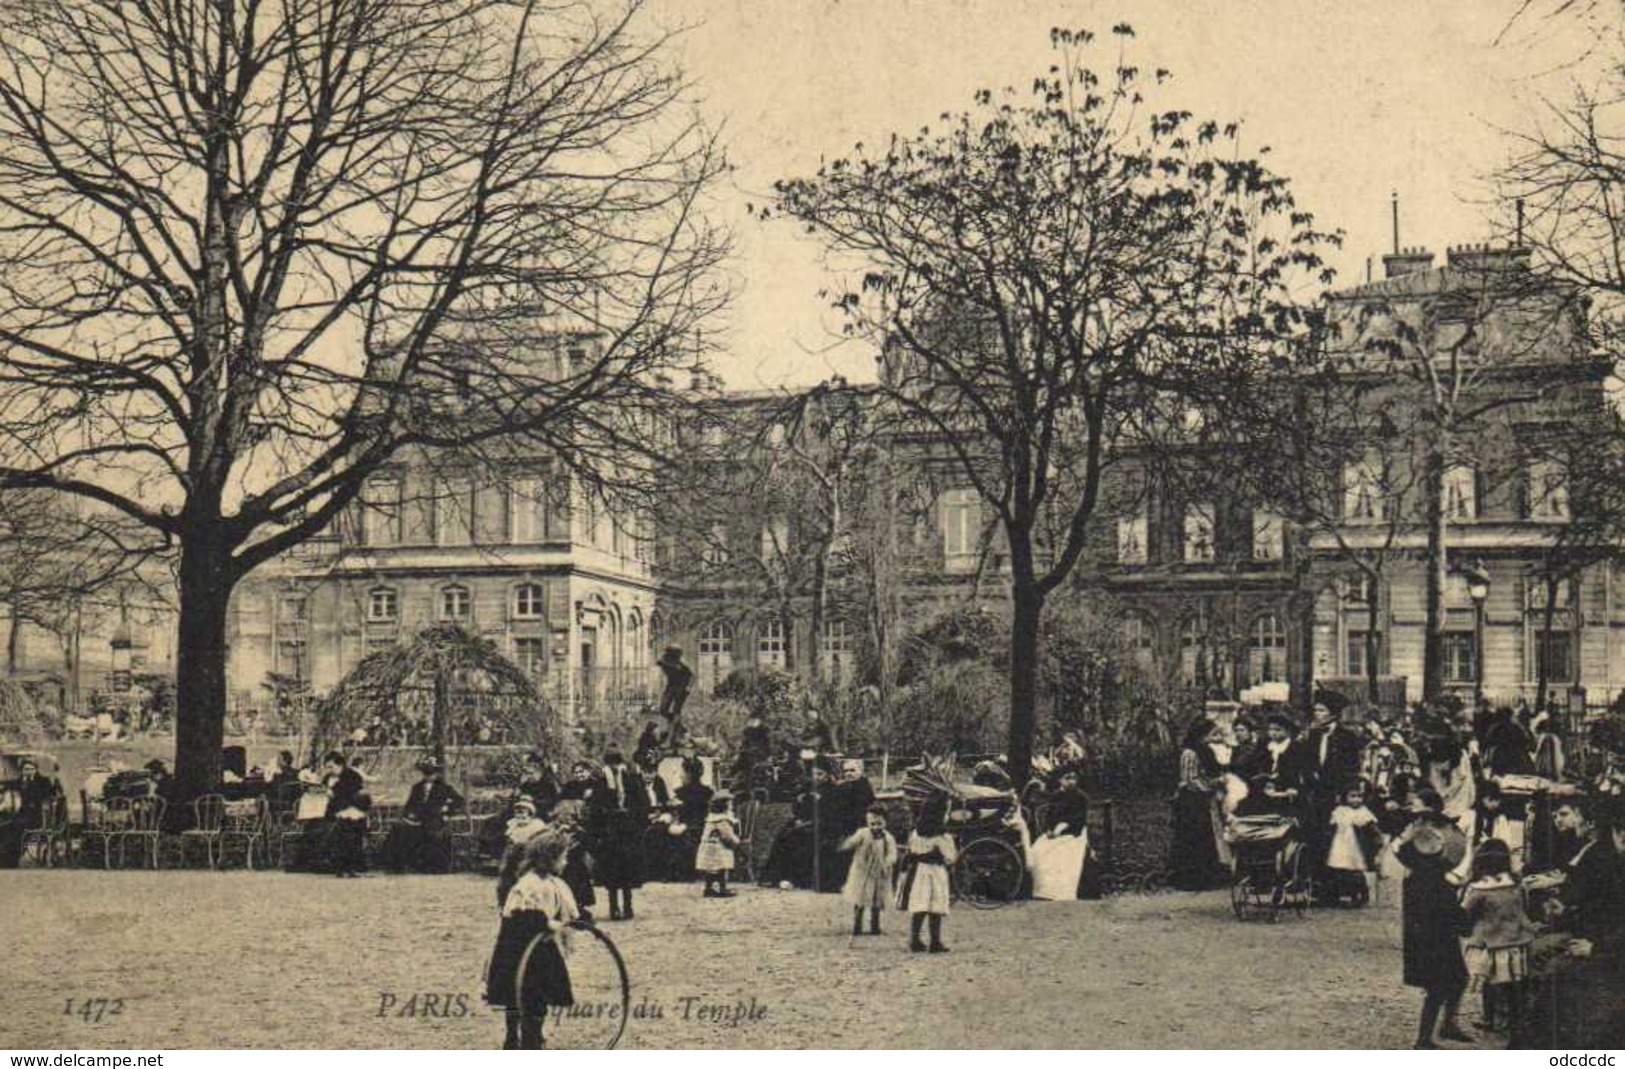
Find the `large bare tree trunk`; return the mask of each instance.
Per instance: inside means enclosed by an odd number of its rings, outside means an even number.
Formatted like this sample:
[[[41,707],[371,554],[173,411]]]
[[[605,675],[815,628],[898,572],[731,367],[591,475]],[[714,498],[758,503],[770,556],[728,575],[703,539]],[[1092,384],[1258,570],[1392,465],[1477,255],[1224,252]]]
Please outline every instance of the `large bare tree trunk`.
[[[175,777],[184,798],[211,790],[219,781],[227,697],[226,668],[227,609],[235,580],[230,551],[221,538],[203,529],[191,533],[182,544],[179,569],[179,611],[177,669]]]
[[[1442,446],[1431,450],[1426,460],[1425,497],[1427,528],[1425,595],[1425,626],[1423,684],[1423,701],[1429,703],[1437,702],[1444,694],[1444,670],[1443,657],[1444,619],[1443,597],[1448,566],[1445,547],[1445,523],[1444,492],[1445,457]]]
[[[1030,774],[1037,721],[1037,683],[1039,674],[1040,632],[1043,598],[1031,576],[1017,578],[1013,588],[1013,614],[1010,645],[1010,713],[1007,752],[1009,775],[1018,787],[1026,782]]]

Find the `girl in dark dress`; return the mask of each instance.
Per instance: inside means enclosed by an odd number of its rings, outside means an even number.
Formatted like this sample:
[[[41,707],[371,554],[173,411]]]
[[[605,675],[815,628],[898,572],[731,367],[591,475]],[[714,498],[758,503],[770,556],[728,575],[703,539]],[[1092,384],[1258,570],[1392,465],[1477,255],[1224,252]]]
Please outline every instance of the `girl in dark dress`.
[[[1458,890],[1445,878],[1461,861],[1466,848],[1465,837],[1443,813],[1443,801],[1435,789],[1424,788],[1417,793],[1421,813],[1396,843],[1396,857],[1407,869],[1402,894],[1403,984],[1423,989],[1425,994],[1415,1046],[1419,1049],[1435,1048],[1434,1029],[1443,1020],[1438,1036],[1455,1042],[1471,1039],[1460,1028],[1456,1017],[1468,980],[1460,939],[1471,931],[1471,922],[1459,904]]]
[[[1172,886],[1182,890],[1202,890],[1221,885],[1227,878],[1219,860],[1216,818],[1216,791],[1223,781],[1223,771],[1208,741],[1216,726],[1206,718],[1198,718],[1187,731],[1181,744],[1180,779],[1173,806],[1173,836],[1170,860]]]
[[[506,1029],[503,1049],[540,1049],[543,1044],[543,1023],[549,1007],[571,1007],[574,1001],[566,959],[569,947],[569,925],[580,917],[576,900],[561,875],[565,867],[569,840],[556,832],[542,832],[526,844],[518,878],[503,903],[501,924],[487,976],[486,1002],[504,1009]]]

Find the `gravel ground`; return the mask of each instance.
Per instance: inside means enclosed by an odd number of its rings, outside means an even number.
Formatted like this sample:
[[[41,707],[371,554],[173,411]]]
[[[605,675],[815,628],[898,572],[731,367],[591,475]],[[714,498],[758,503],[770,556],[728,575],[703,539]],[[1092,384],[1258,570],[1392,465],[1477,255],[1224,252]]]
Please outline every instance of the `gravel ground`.
[[[910,955],[905,948],[906,916],[891,913],[882,939],[851,939],[846,909],[837,897],[744,888],[735,900],[701,900],[696,889],[658,884],[642,891],[636,923],[605,925],[629,963],[634,1002],[664,1015],[632,1020],[624,1045],[642,1047],[832,1047],[1381,1048],[1408,1047],[1419,998],[1399,985],[1398,914],[1392,900],[1362,911],[1327,911],[1273,925],[1234,921],[1225,894],[1164,894],[1075,903],[1026,903],[992,911],[960,910],[948,919],[946,956]],[[0,1046],[26,1048],[480,1048],[500,1042],[500,1023],[480,1002],[481,976],[494,928],[492,883],[476,876],[331,878],[270,873],[23,871],[0,873],[0,929],[13,981],[0,996]],[[753,999],[760,1013],[736,1024],[703,1019],[699,1006]],[[96,1023],[64,1012],[69,1000],[122,999],[122,1012]],[[463,1013],[401,1016],[412,994],[436,994]]]

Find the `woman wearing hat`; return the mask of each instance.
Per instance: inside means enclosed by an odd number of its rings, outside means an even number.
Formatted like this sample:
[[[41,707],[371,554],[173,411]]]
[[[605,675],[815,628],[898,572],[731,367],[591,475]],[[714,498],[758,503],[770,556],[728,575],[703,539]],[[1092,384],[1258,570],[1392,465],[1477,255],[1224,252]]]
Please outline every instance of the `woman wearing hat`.
[[[444,767],[435,760],[425,758],[416,765],[421,778],[410,790],[399,822],[391,828],[384,847],[384,864],[390,871],[444,874],[450,870],[450,852],[445,830],[447,816],[460,811],[465,803],[460,794],[444,781]]]
[[[1415,1046],[1419,1049],[1435,1048],[1435,1027],[1443,1022],[1437,1036],[1448,1040],[1469,1041],[1457,1022],[1457,1012],[1469,980],[1460,939],[1471,932],[1471,922],[1458,902],[1458,888],[1446,879],[1466,855],[1466,838],[1443,812],[1443,802],[1437,791],[1425,787],[1417,793],[1417,817],[1394,844],[1397,858],[1407,869],[1402,892],[1403,984],[1424,989],[1424,999]]]
[[[1217,793],[1223,782],[1223,771],[1210,743],[1221,738],[1221,729],[1211,720],[1200,716],[1188,728],[1181,744],[1179,782],[1174,801],[1173,828],[1170,861],[1172,886],[1182,890],[1202,890],[1221,885],[1227,877],[1220,864],[1219,848],[1220,820]]]

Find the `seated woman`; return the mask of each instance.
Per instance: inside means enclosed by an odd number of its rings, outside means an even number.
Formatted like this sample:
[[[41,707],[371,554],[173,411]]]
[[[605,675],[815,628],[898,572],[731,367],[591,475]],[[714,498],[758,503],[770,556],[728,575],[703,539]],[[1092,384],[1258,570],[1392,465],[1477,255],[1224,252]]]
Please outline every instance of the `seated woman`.
[[[329,791],[323,834],[325,848],[322,852],[330,872],[338,877],[358,877],[365,866],[365,843],[367,814],[371,801],[360,773],[352,767],[341,752],[335,751],[327,754],[324,760],[325,775],[324,779]]]
[[[390,829],[384,848],[384,865],[391,871],[443,874],[449,871],[451,858],[445,831],[447,817],[460,811],[464,804],[461,795],[444,781],[444,767],[434,760],[424,760],[416,766],[422,778],[411,788],[399,823]]]
[[[1099,897],[1098,881],[1091,862],[1087,823],[1088,801],[1080,787],[1076,772],[1070,770],[1062,773],[1058,790],[1049,802],[1048,815],[1050,828],[1032,844],[1029,857],[1032,876],[1032,895],[1035,899],[1068,900]]]

